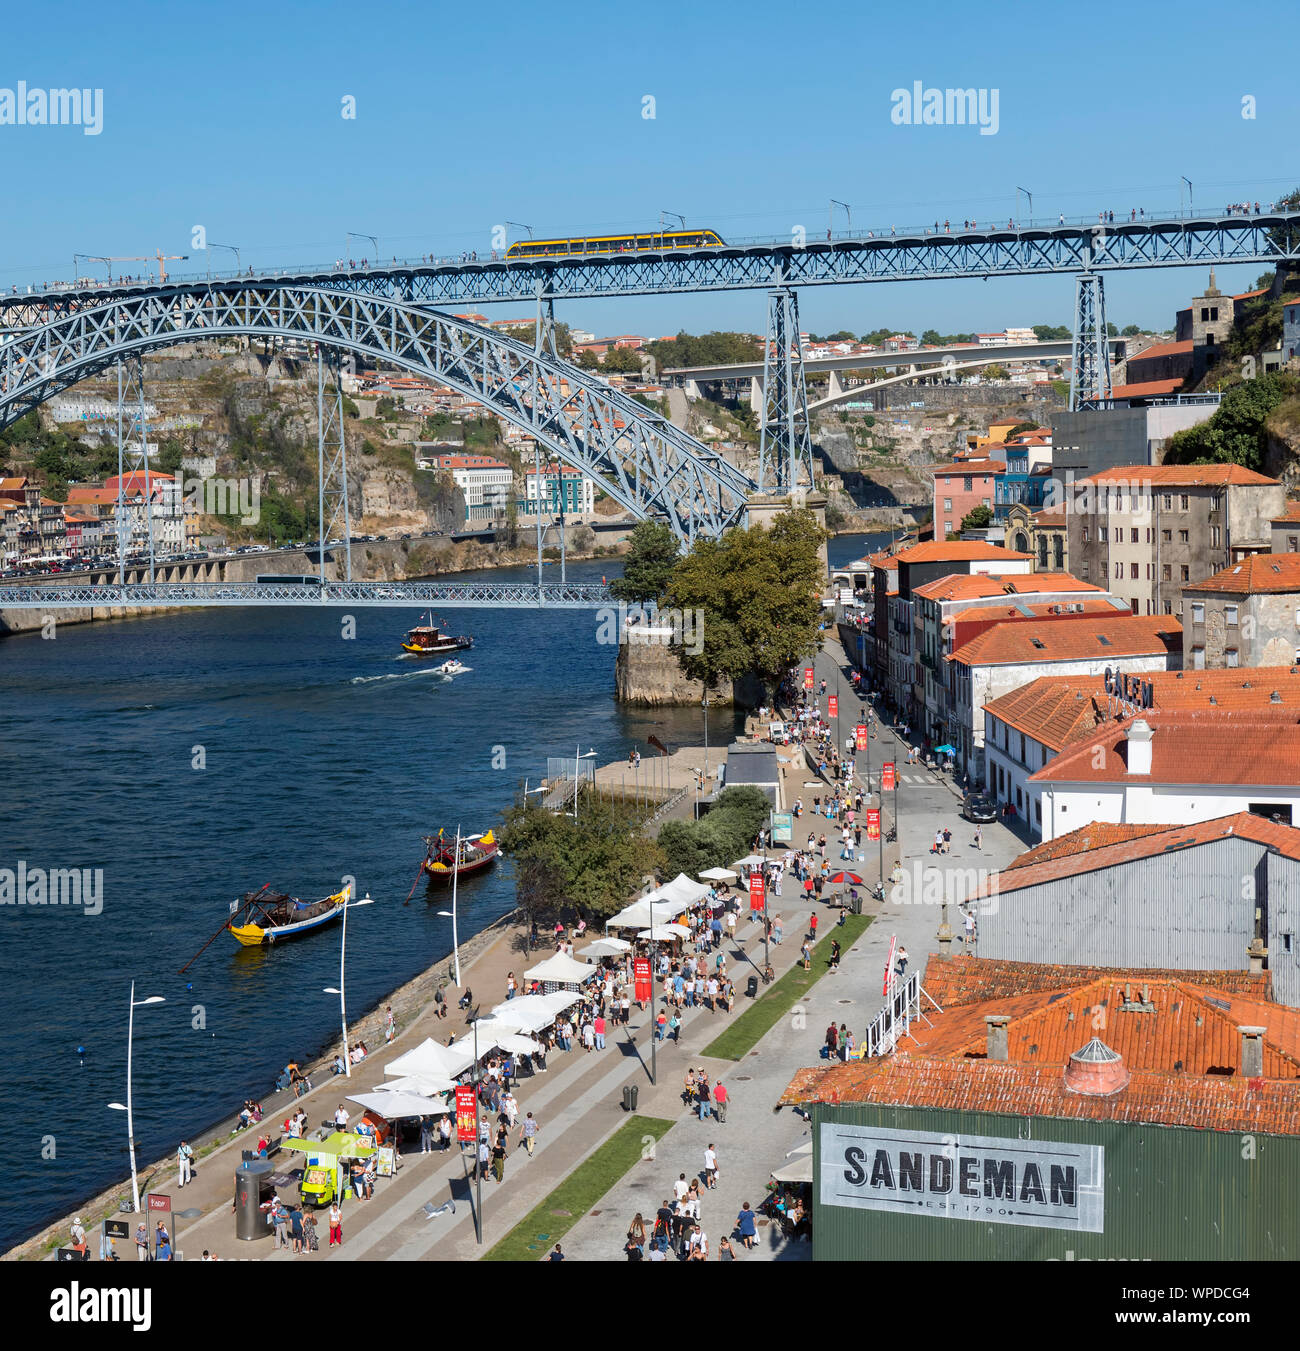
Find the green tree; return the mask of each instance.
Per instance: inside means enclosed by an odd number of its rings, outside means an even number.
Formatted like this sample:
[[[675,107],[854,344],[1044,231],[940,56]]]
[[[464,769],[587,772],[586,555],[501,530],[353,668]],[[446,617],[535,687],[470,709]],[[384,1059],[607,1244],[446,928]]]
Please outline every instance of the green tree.
[[[674,571],[665,599],[669,607],[703,612],[703,638],[698,652],[677,651],[679,665],[686,675],[711,685],[723,678],[738,679],[753,673],[772,688],[790,667],[818,648],[822,567],[819,550],[827,536],[810,511],[800,509],[780,514],[768,531],[759,526],[733,530],[720,540],[700,539]]]
[[[961,520],[959,530],[964,531],[970,529],[982,529],[987,527],[993,519],[993,514],[990,508],[981,504],[974,507]]]
[[[1034,325],[1033,332],[1040,342],[1057,341],[1066,341],[1071,339],[1072,333],[1070,329],[1064,326]]]
[[[1246,381],[1226,389],[1214,415],[1206,422],[1179,432],[1172,437],[1166,449],[1165,462],[1173,464],[1211,463],[1235,463],[1257,472],[1263,469],[1268,438],[1264,425],[1270,413],[1285,400],[1300,395],[1300,379],[1285,372],[1270,372],[1254,380]]]
[[[1107,322],[1107,336],[1112,338],[1120,336],[1119,328],[1112,322]]]
[[[994,363],[985,368],[985,375],[992,380],[1001,380],[1007,378],[1007,373],[1005,368],[1001,364]]]
[[[1016,424],[1007,434],[1006,440],[1009,441],[1014,439],[1023,433],[1037,431],[1040,429],[1040,425],[1034,421],[1027,421]]]
[[[1136,324],[1129,324],[1122,329],[1120,336],[1127,337],[1138,336],[1143,330]]]
[[[641,369],[641,361],[637,351],[627,347],[613,347],[607,351],[602,363],[602,369],[608,372],[623,374],[639,373]]]
[[[610,590],[616,599],[631,603],[658,602],[666,591],[680,557],[678,539],[671,529],[661,521],[646,520],[639,523],[631,533],[622,577],[611,580]]]
[[[659,832],[658,844],[665,858],[664,872],[672,877],[682,872],[695,877],[704,869],[728,866],[751,849],[754,840],[768,820],[770,806],[762,791],[749,786],[734,786],[724,790],[711,810],[698,821],[671,820],[664,823]]]
[[[585,349],[578,353],[577,364],[580,368],[587,370],[597,370],[600,366],[599,358],[590,349]]]

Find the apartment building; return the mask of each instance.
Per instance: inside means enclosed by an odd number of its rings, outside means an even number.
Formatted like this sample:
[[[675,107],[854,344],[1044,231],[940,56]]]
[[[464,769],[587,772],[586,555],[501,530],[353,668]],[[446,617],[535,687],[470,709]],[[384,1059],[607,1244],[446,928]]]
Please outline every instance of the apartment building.
[[[1193,669],[1271,666],[1281,663],[1300,663],[1300,554],[1253,554],[1202,581],[1183,588],[1183,614],[1188,666]]]
[[[960,461],[938,466],[930,470],[933,480],[932,503],[935,540],[942,540],[959,530],[962,519],[974,508],[983,505],[993,512],[997,495],[997,483],[1006,471],[1007,465],[999,460],[981,459]]]
[[[1136,465],[1109,469],[1072,484],[1067,509],[1068,552],[1073,571],[1080,579],[1107,585],[1114,593],[1125,597],[1134,615],[1181,614],[1183,587],[1202,580],[1253,553],[1269,551],[1272,541],[1273,521],[1284,509],[1285,495],[1281,482],[1236,465]]]

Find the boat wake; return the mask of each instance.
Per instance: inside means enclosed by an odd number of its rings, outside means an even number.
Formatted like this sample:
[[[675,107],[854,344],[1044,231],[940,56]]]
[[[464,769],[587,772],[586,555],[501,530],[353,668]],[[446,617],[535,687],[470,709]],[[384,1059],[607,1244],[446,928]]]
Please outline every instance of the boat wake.
[[[387,673],[378,675],[353,677],[349,683],[353,685],[361,685],[371,683],[405,680],[420,677],[424,678],[431,677],[442,679],[448,678],[436,668],[426,666],[413,670],[395,673]]]

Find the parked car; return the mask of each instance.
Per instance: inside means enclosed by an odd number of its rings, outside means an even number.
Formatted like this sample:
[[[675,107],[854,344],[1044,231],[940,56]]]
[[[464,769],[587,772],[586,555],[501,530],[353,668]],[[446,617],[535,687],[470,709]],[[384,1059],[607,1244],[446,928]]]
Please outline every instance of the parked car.
[[[962,816],[969,821],[976,823],[986,823],[996,821],[998,817],[997,805],[993,800],[982,794],[976,793],[969,793],[964,798],[961,810]]]

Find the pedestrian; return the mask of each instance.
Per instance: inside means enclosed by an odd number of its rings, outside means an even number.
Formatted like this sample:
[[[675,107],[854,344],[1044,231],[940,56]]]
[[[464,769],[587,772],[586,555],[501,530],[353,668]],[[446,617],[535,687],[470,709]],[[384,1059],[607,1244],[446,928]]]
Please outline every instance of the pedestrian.
[[[706,1076],[701,1075],[697,1084],[698,1117],[702,1123],[712,1112],[711,1090]]]
[[[728,1092],[722,1082],[718,1082],[713,1090],[713,1096],[716,1118],[720,1124],[725,1124],[729,1097]]]
[[[598,1014],[594,1021],[594,1037],[596,1049],[604,1051],[605,1047],[606,1021],[603,1015]]]
[[[444,1152],[450,1149],[451,1135],[450,1115],[445,1114],[439,1119],[438,1128],[438,1132],[442,1149]]]
[[[810,970],[811,966],[811,949],[806,938],[801,947],[801,960],[804,971]]]
[[[552,1251],[548,1256],[547,1261],[557,1262],[565,1260],[565,1256],[562,1251],[561,1244],[557,1241]]]
[[[942,851],[945,855],[950,852],[951,842],[951,830],[945,826],[942,831],[942,840],[943,842]]]
[[[934,842],[930,851],[931,855],[940,853],[942,849],[943,839],[942,829],[937,829],[935,835]]]
[[[811,914],[809,924],[809,933],[810,941],[815,943],[817,935],[818,916],[815,912]]]
[[[833,939],[829,963],[830,970],[835,971],[838,969],[841,951],[838,939]]]
[[[193,1151],[186,1141],[182,1140],[179,1145],[177,1152],[178,1172],[178,1188],[183,1186],[192,1178],[192,1165]]]
[[[498,1183],[503,1182],[504,1178],[504,1168],[507,1151],[506,1145],[507,1141],[506,1132],[504,1126],[498,1133],[491,1151],[491,1164],[494,1175]]]
[[[275,1237],[275,1250],[289,1248],[289,1213],[286,1207],[276,1198],[273,1202],[272,1215]]]
[[[973,910],[963,910],[964,922],[964,940],[967,945],[973,945],[976,940],[976,920]]]
[[[838,1027],[832,1022],[827,1028],[825,1036],[825,1044],[830,1058],[834,1058],[837,1050],[838,1042]]]
[[[704,1154],[704,1185],[709,1189],[713,1189],[716,1185],[718,1170],[718,1159],[714,1145],[711,1141],[706,1147]]]
[[[336,1200],[331,1205],[329,1212],[329,1239],[328,1246],[342,1245],[342,1217],[341,1210]]]
[[[385,1017],[385,1039],[386,1043],[390,1043],[394,1040],[395,1034],[395,1019],[390,1005],[386,1006]]]
[[[531,1111],[527,1113],[521,1128],[521,1135],[526,1153],[530,1158],[533,1154],[536,1138],[541,1128]]]
[[[431,1118],[426,1116],[420,1118],[420,1134],[421,1154],[427,1154],[431,1152],[432,1144],[433,1125]]]
[[[146,1225],[141,1221],[135,1232],[135,1241],[137,1249],[137,1257],[139,1261],[146,1261],[150,1259],[148,1235]]]
[[[982,826],[977,825],[974,833],[973,846],[978,852],[981,849],[982,841]]]
[[[745,1201],[737,1218],[736,1225],[737,1232],[745,1248],[752,1249],[756,1243],[756,1223],[755,1216],[748,1201]]]
[[[904,978],[909,959],[906,948],[900,944],[896,957],[896,969],[899,977]]]

